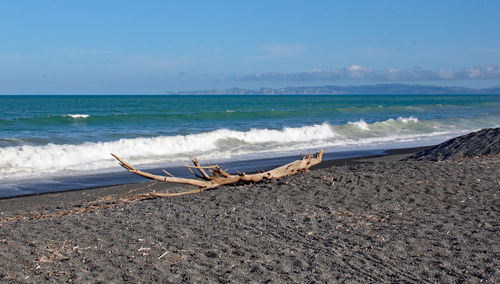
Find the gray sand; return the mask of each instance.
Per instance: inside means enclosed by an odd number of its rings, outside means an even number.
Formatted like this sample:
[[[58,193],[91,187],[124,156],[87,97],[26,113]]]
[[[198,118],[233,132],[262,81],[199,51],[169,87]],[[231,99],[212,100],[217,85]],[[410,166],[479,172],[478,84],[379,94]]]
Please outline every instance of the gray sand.
[[[177,282],[181,281],[196,282],[345,282],[500,282],[500,234],[499,230],[500,190],[500,156],[495,156],[444,162],[372,160],[313,170],[305,174],[253,185],[227,186],[199,194],[181,197],[138,201],[131,203],[119,202],[119,198],[140,192],[185,190],[189,187],[149,182],[89,190],[0,200],[0,279],[4,281],[33,282]],[[51,216],[55,212],[67,214]]]

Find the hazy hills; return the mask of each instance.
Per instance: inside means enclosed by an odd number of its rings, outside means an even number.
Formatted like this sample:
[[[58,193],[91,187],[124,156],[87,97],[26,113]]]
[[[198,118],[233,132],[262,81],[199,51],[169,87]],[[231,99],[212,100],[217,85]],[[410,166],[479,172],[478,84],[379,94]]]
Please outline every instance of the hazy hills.
[[[165,92],[165,94],[194,95],[213,95],[222,94],[251,95],[328,95],[359,94],[398,94],[402,95],[409,94],[500,94],[500,87],[479,89],[460,87],[449,87],[426,85],[392,84],[378,84],[374,85],[348,86],[337,86],[333,85],[321,86],[299,87],[271,88],[248,89],[234,88],[219,90],[216,89],[174,92]]]

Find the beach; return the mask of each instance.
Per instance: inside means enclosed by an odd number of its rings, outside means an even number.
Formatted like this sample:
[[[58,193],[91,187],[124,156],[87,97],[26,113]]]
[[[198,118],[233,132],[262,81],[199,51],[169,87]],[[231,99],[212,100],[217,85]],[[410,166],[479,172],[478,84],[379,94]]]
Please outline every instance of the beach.
[[[483,282],[494,283],[500,281],[499,211],[500,205],[500,156],[496,154],[439,161],[405,159],[415,151],[394,151],[388,155],[369,158],[358,158],[322,165],[306,173],[262,183],[226,186],[196,194],[170,198],[135,200],[130,197],[140,193],[185,191],[191,187],[154,182],[146,182],[84,190],[45,194],[0,200],[0,280],[14,282],[203,282]]]
[[[30,0],[2,5],[0,51],[0,283],[500,283],[500,36],[500,1],[390,1],[322,1],[316,4],[305,1],[152,1],[147,2],[59,1],[44,2]]]

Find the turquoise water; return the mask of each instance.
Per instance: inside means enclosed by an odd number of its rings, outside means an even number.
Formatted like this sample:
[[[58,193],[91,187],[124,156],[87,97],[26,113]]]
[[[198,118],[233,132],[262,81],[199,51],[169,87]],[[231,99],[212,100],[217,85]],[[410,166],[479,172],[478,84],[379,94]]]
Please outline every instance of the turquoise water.
[[[232,160],[278,156],[299,153],[324,147],[331,152],[405,147],[435,144],[458,135],[483,128],[500,126],[500,95],[470,95],[416,96],[412,95],[342,96],[103,96],[0,96],[0,183],[40,177],[80,175],[91,173],[121,171],[108,153],[113,152],[137,165],[158,165],[179,164],[190,156],[195,155],[204,160]]]

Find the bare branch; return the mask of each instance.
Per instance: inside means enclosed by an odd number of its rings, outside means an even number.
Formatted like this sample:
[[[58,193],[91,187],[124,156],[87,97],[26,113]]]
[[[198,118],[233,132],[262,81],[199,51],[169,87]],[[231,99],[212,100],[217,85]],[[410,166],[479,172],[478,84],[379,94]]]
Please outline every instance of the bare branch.
[[[197,159],[193,157],[191,157],[191,159],[196,168],[197,168],[202,175],[205,179],[209,180],[212,179],[208,175],[200,165]]]
[[[172,177],[176,177],[174,176],[170,173],[164,170],[162,170],[164,173]]]
[[[190,158],[196,166],[191,166],[185,165],[188,170],[194,175],[205,180],[182,178],[176,177],[165,171],[168,176],[164,176],[156,175],[139,170],[124,161],[115,154],[110,154],[119,161],[121,166],[133,173],[150,179],[172,183],[176,183],[194,185],[201,188],[184,192],[170,193],[157,193],[155,192],[146,194],[140,198],[150,198],[176,196],[201,192],[205,190],[228,184],[232,184],[240,182],[258,182],[265,179],[279,178],[308,171],[310,167],[321,163],[324,151],[322,148],[314,157],[312,153],[307,156],[305,154],[302,159],[265,172],[264,171],[248,175],[237,171],[238,175],[230,175],[227,171],[222,169],[219,165],[202,167],[196,158]],[[201,177],[194,173],[190,168],[196,168],[203,176]],[[212,176],[209,176],[204,169],[210,169]]]

